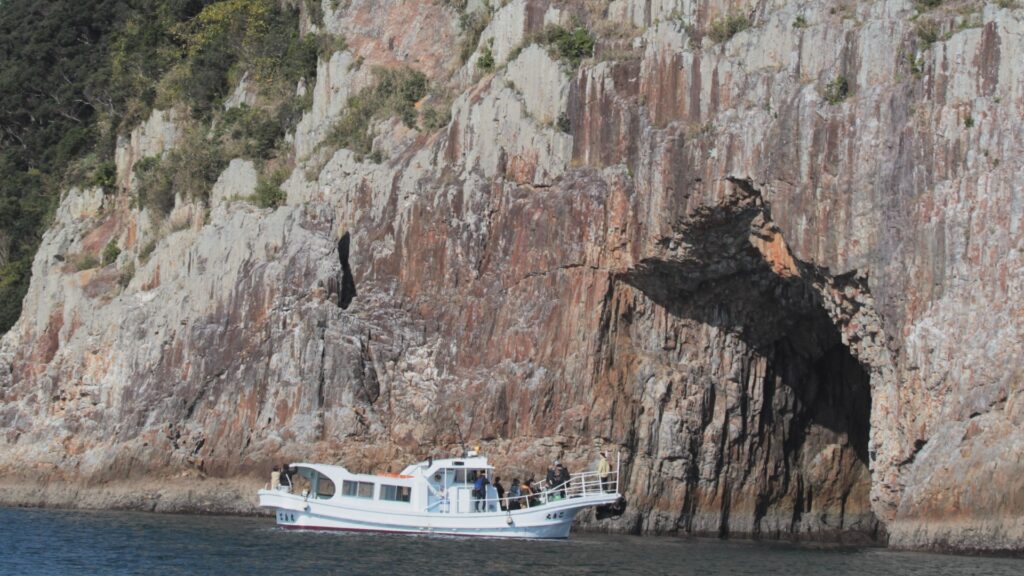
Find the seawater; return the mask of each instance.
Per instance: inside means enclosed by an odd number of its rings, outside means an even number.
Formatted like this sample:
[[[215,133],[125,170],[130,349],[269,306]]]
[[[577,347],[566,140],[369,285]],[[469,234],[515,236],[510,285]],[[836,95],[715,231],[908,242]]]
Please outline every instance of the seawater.
[[[838,576],[849,575],[1015,575],[1024,574],[1024,560],[899,552],[878,548],[825,548],[788,544],[582,534],[574,534],[569,541],[523,541],[327,532],[297,532],[275,528],[272,519],[151,514],[126,512],[95,512],[0,508],[0,575],[212,575],[231,574],[279,576],[319,575],[478,575],[609,574]]]

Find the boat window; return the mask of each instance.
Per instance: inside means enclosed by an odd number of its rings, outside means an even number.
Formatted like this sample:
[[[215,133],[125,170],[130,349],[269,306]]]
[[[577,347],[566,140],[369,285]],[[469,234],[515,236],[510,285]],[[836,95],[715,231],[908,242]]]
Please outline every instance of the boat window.
[[[466,484],[467,470],[463,469],[456,469],[455,472],[455,484]]]
[[[342,492],[343,496],[369,499],[373,499],[374,484],[371,482],[362,482],[345,480],[343,481]]]
[[[389,485],[381,484],[380,500],[403,502],[410,502],[411,496],[411,487]]]
[[[335,484],[330,479],[320,475],[317,485],[317,492],[316,497],[322,499],[327,499],[334,496],[336,489]]]
[[[374,495],[374,484],[366,482],[360,482],[357,495],[360,498],[372,499]]]

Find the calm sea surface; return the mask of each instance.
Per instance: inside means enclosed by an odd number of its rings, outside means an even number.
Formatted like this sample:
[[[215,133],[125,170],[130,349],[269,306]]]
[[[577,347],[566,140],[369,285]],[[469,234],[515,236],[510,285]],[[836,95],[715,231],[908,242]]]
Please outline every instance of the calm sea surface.
[[[75,512],[0,508],[0,574],[20,575],[89,574],[134,575],[247,574],[277,576],[344,574],[405,574],[486,575],[593,574],[754,575],[781,574],[786,576],[867,574],[872,575],[1024,575],[1024,560],[949,556],[895,552],[882,549],[823,549],[791,545],[577,534],[569,541],[533,542],[340,533],[292,532],[276,529],[271,519],[163,515],[115,512]]]

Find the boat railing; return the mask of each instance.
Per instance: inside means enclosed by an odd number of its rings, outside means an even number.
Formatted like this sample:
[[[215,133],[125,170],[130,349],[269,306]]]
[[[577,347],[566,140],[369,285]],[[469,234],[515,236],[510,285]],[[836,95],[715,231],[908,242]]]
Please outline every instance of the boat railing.
[[[469,487],[452,487],[439,492],[434,492],[432,500],[427,506],[427,512],[451,513],[460,514],[469,513],[525,510],[560,501],[589,497],[613,495],[619,493],[619,466],[615,470],[602,477],[598,471],[589,471],[571,474],[569,480],[557,485],[550,485],[545,481],[533,483],[531,493],[499,498],[473,498],[464,502],[458,495]]]
[[[604,477],[595,471],[590,471],[572,474],[567,482],[558,485],[548,486],[546,480],[537,484],[538,489],[528,495],[512,496],[497,499],[491,498],[484,499],[486,509],[493,510],[495,505],[502,510],[513,510],[531,508],[558,501],[600,495],[605,496],[618,493],[619,483],[619,470],[614,470]]]

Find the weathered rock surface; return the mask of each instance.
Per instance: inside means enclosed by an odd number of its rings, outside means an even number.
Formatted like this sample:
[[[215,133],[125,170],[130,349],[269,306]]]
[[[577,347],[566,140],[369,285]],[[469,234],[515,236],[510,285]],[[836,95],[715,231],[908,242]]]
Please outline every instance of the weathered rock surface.
[[[349,49],[320,64],[312,109],[293,135],[300,166],[286,184],[289,205],[272,211],[230,201],[161,239],[148,259],[137,257],[139,216],[126,201],[70,191],[37,257],[23,317],[0,344],[0,473],[9,484],[30,476],[50,489],[5,493],[8,502],[151,507],[154,498],[175,503],[167,509],[247,510],[272,461],[336,460],[354,469],[383,469],[476,442],[511,474],[538,473],[555,456],[583,469],[602,447],[622,454],[627,507],[615,519],[582,519],[597,529],[818,538],[874,537],[904,547],[988,550],[1024,549],[1024,283],[1022,245],[1024,158],[1024,11],[953,1],[928,14],[950,33],[929,47],[917,39],[913,1],[817,3],[618,0],[604,4],[518,0],[501,7],[482,37],[504,66],[484,77],[449,48],[459,34],[456,15],[446,3],[355,0],[325,7],[325,28],[347,35]],[[353,67],[357,55],[376,65],[412,65],[456,92],[449,126],[430,135],[385,122],[386,162],[359,162],[349,150],[317,159],[326,129],[370,72]],[[537,48],[514,49],[547,21],[569,22],[572,15],[600,34],[597,57],[574,71]],[[175,144],[174,116],[159,115],[119,149],[119,176],[127,183],[131,162]],[[123,290],[113,267],[76,273],[65,257],[105,245],[118,237],[138,270]],[[752,27],[717,45],[701,31],[729,11],[750,15]],[[342,310],[345,293],[342,267],[350,267],[358,295]],[[839,77],[846,79],[846,97],[824,97]],[[338,238],[350,237],[348,261],[339,258]],[[250,183],[224,181],[223,190],[249,189]]]

